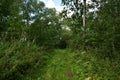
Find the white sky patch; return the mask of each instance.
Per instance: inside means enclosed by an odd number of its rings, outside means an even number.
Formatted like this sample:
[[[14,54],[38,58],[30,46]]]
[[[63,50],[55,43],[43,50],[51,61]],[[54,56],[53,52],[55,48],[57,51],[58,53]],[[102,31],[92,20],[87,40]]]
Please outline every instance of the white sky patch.
[[[51,8],[55,8],[56,7],[54,2],[52,1],[54,0],[48,0],[46,3],[46,7]]]
[[[63,10],[63,6],[59,5],[55,5],[54,1],[52,0],[39,0],[44,2],[46,7],[50,8],[54,8],[58,11],[56,12],[61,12]]]
[[[55,6],[55,7],[58,12],[62,12],[62,11],[64,7],[62,6]]]

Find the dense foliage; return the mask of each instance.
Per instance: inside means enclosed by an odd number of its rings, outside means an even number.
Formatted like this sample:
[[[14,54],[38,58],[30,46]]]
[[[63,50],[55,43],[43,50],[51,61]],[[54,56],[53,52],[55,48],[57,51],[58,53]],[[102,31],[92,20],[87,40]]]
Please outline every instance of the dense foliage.
[[[85,80],[83,79],[90,80],[119,80],[120,70],[120,64],[119,66],[120,58],[120,12],[119,7],[120,9],[120,4],[119,0],[89,0],[91,1],[85,0],[61,0],[64,7],[63,12],[59,13],[53,8],[47,8],[44,3],[38,0],[0,0],[0,80],[58,80]],[[72,13],[71,15],[68,13]]]
[[[37,46],[29,43],[15,42],[11,44],[12,43],[6,42],[1,42],[0,45],[0,53],[1,51],[0,56],[0,79],[3,80],[20,80],[20,78],[24,76],[27,73],[32,73],[29,71],[33,70],[40,65],[41,59],[41,53],[42,53],[40,49],[37,48]]]
[[[100,6],[97,6],[96,4],[97,10],[91,11],[93,12],[88,12],[86,16],[87,22],[85,28],[85,29],[86,30],[82,29],[82,25],[81,20],[83,18],[79,18],[82,14],[81,15],[77,15],[73,14],[72,17],[69,17],[67,18],[68,24],[73,32],[73,39],[71,43],[73,43],[71,47],[76,49],[76,48],[85,47],[87,47],[84,49],[95,49],[101,52],[100,53],[100,54],[104,54],[109,57],[114,55],[110,55],[116,53],[117,50],[119,53],[120,47],[119,39],[120,33],[119,29],[120,23],[119,25],[120,11],[118,10],[120,7],[120,3],[119,1],[109,0],[110,1],[104,0],[100,0],[102,1],[94,1],[90,3],[94,3],[94,2]],[[72,4],[73,1],[71,0],[71,2],[65,1],[63,0],[63,3],[66,5],[72,6],[71,7],[76,5],[77,4]],[[88,9],[89,11],[89,7],[88,5]],[[85,35],[82,34],[84,33]],[[74,47],[72,47],[73,46],[74,44]],[[89,4],[88,2],[87,4]],[[77,47],[75,48],[75,46]],[[69,23],[70,22],[72,23]]]

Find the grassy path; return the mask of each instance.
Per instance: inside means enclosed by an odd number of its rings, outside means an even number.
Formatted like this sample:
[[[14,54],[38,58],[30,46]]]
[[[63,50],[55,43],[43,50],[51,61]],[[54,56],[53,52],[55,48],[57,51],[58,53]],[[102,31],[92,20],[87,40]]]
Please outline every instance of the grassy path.
[[[49,62],[44,68],[43,74],[41,78],[38,78],[38,80],[72,80],[74,76],[74,74],[71,67],[72,66],[71,63],[71,59],[74,57],[72,55],[74,54],[72,53],[68,50],[57,50],[56,49],[55,54],[51,59]]]
[[[43,66],[42,68],[38,68],[37,72],[36,70],[34,75],[33,73],[32,76],[32,77],[24,80],[120,80],[120,77],[117,75],[119,75],[119,71],[116,72],[115,70],[119,70],[119,65],[118,65],[115,67],[110,66],[112,65],[111,61],[107,59],[103,59],[96,57],[97,56],[93,54],[86,52],[88,53],[84,52],[85,51],[74,53],[76,52],[71,52],[71,51],[67,49],[63,50],[57,49],[52,52],[52,54],[49,53],[49,54],[48,58],[46,58],[47,60]],[[89,78],[94,78],[92,79]]]

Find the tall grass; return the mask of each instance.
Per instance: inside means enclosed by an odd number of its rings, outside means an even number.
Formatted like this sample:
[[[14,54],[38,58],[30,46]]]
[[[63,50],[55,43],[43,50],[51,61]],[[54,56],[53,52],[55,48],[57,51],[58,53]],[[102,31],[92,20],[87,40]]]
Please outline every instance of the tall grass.
[[[25,76],[22,76],[28,73],[30,73],[31,70],[35,68],[40,64],[41,60],[41,51],[38,47],[34,45],[29,43],[22,42],[16,41],[18,42],[1,42],[0,45],[0,80],[18,80],[22,78],[23,77]]]

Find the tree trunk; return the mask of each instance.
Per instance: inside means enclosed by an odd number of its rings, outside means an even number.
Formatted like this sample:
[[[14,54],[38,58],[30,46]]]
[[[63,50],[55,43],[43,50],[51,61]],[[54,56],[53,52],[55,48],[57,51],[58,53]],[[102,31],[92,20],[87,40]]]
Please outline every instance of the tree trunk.
[[[83,0],[83,41],[84,39],[83,45],[83,49],[86,50],[86,46],[85,39],[86,35],[85,31],[86,21],[86,0]]]
[[[86,0],[83,0],[83,29],[85,29],[86,23]]]

